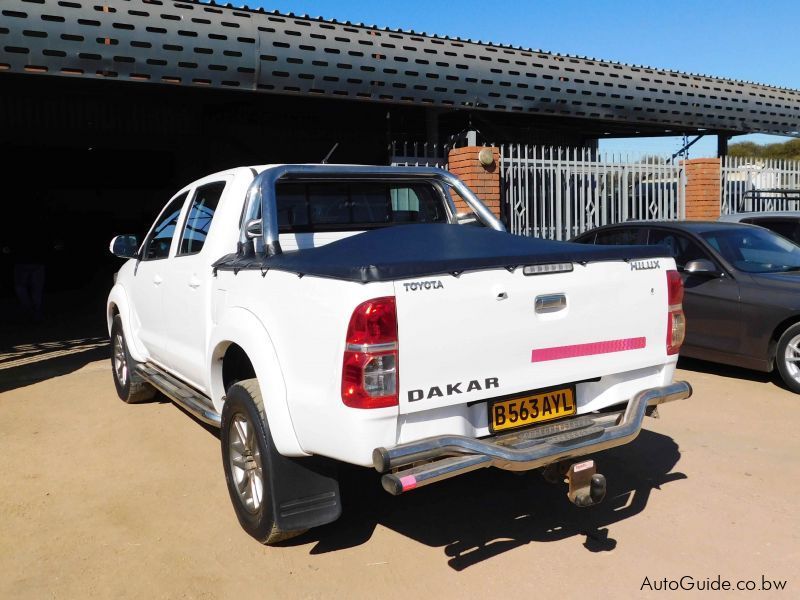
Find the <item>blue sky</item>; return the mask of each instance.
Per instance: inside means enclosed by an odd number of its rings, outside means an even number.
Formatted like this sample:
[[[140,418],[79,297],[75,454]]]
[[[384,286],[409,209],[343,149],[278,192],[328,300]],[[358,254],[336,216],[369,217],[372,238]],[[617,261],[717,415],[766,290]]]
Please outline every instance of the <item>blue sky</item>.
[[[730,0],[711,2],[676,0],[668,2],[626,2],[618,0],[478,1],[443,2],[411,0],[392,2],[282,0],[278,2],[249,1],[248,6],[296,13],[460,37],[672,69],[800,89],[800,0]],[[611,140],[602,145],[607,150],[670,153],[681,147],[676,137],[644,140]],[[717,138],[709,137],[692,146],[691,156],[714,156]],[[787,138],[759,135],[735,138],[733,142],[748,139],[761,143],[783,141]]]

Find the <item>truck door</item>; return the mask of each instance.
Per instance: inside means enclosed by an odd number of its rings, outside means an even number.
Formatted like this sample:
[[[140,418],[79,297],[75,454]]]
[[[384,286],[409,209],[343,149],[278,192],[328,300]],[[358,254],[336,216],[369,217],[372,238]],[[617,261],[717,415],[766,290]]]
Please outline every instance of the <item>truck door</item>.
[[[165,333],[165,323],[163,307],[163,292],[168,276],[168,262],[177,226],[188,192],[184,192],[172,199],[162,211],[150,231],[143,245],[141,257],[135,268],[130,292],[133,311],[132,327],[134,335],[144,346],[149,356],[157,362],[163,361],[167,354],[168,339]]]
[[[217,207],[228,180],[223,180],[200,185],[194,190],[180,233],[176,238],[176,247],[173,258],[168,261],[169,280],[164,289],[164,312],[166,316],[165,327],[170,340],[168,348],[167,366],[190,383],[203,391],[208,370],[205,360],[208,333],[211,319],[210,308],[212,272],[211,265],[218,256],[210,257],[204,251],[205,243]]]

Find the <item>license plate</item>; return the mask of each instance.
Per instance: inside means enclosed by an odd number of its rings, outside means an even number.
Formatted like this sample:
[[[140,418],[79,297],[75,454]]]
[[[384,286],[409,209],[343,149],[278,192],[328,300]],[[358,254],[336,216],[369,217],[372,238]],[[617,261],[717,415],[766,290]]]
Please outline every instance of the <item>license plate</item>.
[[[495,401],[489,405],[489,426],[491,432],[497,432],[529,425],[576,414],[575,391],[574,386],[550,390],[533,393],[514,398]]]

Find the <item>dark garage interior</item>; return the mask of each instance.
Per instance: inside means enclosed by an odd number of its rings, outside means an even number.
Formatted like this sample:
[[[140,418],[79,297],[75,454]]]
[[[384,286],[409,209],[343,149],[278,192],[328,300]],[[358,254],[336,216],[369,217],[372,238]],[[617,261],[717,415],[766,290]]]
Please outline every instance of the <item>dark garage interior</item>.
[[[535,115],[497,115],[468,110],[440,111],[418,106],[388,106],[366,102],[245,93],[236,91],[14,75],[2,75],[4,89],[0,102],[0,134],[7,174],[13,174],[14,198],[26,197],[30,202],[7,202],[0,238],[14,252],[2,254],[2,297],[12,296],[11,262],[18,251],[9,241],[19,237],[20,224],[37,232],[35,238],[48,250],[46,292],[106,290],[119,261],[107,252],[108,241],[118,233],[144,234],[160,208],[177,189],[202,176],[234,166],[283,162],[321,162],[336,145],[329,161],[343,163],[388,164],[392,144],[433,139],[449,141],[469,127],[478,128],[485,138],[499,141],[534,138],[583,145],[593,143],[592,132],[581,134],[568,118],[562,125]],[[26,232],[23,244],[33,243]]]

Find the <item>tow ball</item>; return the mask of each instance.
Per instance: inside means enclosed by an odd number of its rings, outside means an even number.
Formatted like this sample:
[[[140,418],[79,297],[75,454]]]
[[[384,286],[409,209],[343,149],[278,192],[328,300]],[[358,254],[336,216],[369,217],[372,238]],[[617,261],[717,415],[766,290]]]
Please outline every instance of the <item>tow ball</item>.
[[[585,507],[600,503],[604,498],[606,494],[606,479],[604,475],[596,472],[596,466],[593,460],[588,460],[570,465],[566,475],[569,488],[568,491],[568,497],[576,506]]]
[[[546,480],[554,484],[560,481],[566,481],[568,485],[568,499],[578,507],[587,507],[600,503],[606,495],[606,477],[598,472],[592,459],[567,465],[565,462],[553,464],[546,467],[543,474]]]

